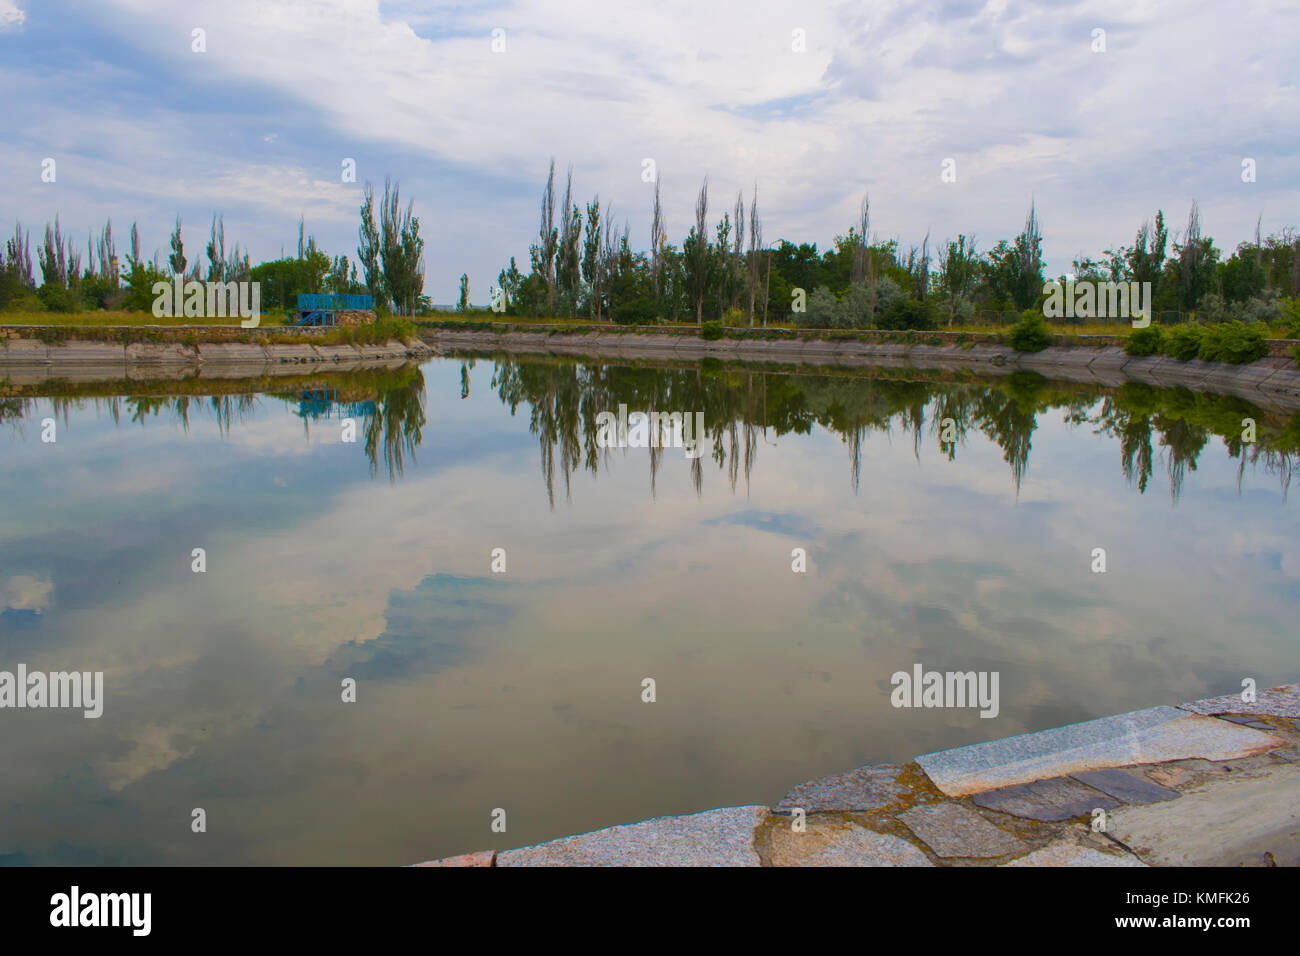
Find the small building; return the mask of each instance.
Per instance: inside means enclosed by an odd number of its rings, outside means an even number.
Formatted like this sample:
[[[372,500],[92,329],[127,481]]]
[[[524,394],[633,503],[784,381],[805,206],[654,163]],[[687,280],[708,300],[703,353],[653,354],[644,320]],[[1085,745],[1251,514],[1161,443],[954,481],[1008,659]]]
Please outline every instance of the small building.
[[[297,295],[297,310],[292,322],[294,326],[316,327],[357,326],[375,321],[376,317],[373,306],[373,297],[369,295],[341,294],[301,294]]]

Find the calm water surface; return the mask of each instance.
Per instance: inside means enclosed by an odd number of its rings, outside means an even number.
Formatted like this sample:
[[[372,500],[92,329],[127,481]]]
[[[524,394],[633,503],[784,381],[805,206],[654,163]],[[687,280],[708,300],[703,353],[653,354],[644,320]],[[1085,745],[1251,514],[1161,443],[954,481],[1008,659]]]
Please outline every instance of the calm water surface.
[[[400,864],[482,848],[515,846],[650,816],[777,800],[792,785],[829,772],[1148,706],[1295,678],[1300,584],[1296,504],[1286,494],[1300,422],[1235,400],[1134,387],[1110,393],[1018,377],[1000,383],[956,384],[861,373],[801,375],[705,367],[613,367],[548,360],[438,360],[403,372],[333,377],[318,385],[176,399],[177,386],[0,398],[0,669],[104,671],[106,703],[98,721],[69,710],[0,710],[0,861],[15,864]],[[1000,715],[890,707],[890,675],[918,663],[929,669],[999,671]],[[595,415],[623,403],[634,410],[705,411],[705,454],[595,447]],[[1244,416],[1258,419],[1259,441],[1239,442]],[[807,549],[808,573],[791,573],[792,548]],[[490,832],[493,808],[507,810],[507,834]],[[206,810],[207,833],[191,833],[191,810]],[[1093,548],[1106,549],[1107,573],[1092,573]],[[507,573],[491,573],[494,548],[505,549]],[[357,680],[356,703],[340,700],[345,677]],[[193,548],[206,549],[206,573],[191,571]],[[340,440],[345,417],[358,423],[356,443]],[[641,701],[645,677],[657,681],[657,702]],[[56,419],[56,442],[41,442],[44,418]]]

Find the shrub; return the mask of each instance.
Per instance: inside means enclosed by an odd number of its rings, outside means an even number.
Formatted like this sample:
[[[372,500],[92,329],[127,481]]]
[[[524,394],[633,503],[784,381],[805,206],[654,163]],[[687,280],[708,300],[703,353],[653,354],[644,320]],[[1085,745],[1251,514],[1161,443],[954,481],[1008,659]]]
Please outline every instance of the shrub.
[[[878,313],[878,328],[892,330],[933,330],[935,326],[933,312],[929,302],[907,297],[900,297],[893,300],[883,311]]]
[[[1225,362],[1232,364],[1243,364],[1252,362],[1267,355],[1268,349],[1263,330],[1256,326],[1249,326],[1239,321],[1233,321],[1210,328],[1203,336],[1198,356],[1203,361]]]
[[[1037,310],[1027,310],[1022,315],[1022,319],[1010,328],[1008,336],[1009,345],[1016,350],[1023,352],[1038,352],[1043,350],[1050,344],[1051,334],[1043,315]]]
[[[738,307],[734,307],[727,310],[722,319],[723,326],[736,328],[748,325],[747,313]]]
[[[1300,339],[1300,296],[1282,300],[1279,304],[1288,337],[1294,339]]]
[[[1131,356],[1153,356],[1162,351],[1163,337],[1163,331],[1161,327],[1153,324],[1149,326],[1132,330],[1125,341],[1124,348],[1125,353]]]
[[[1267,324],[1281,321],[1285,315],[1276,289],[1266,289],[1260,294],[1249,298],[1237,305],[1234,317],[1242,320],[1247,323],[1261,322]]]
[[[1188,323],[1173,327],[1165,338],[1164,351],[1182,362],[1196,358],[1199,353],[1202,339],[1205,333],[1205,327],[1193,323]]]
[[[807,328],[831,328],[836,326],[837,319],[838,303],[833,293],[827,288],[823,286],[815,289],[807,299],[805,311],[801,314],[795,313],[796,325]]]
[[[65,287],[52,283],[45,283],[38,289],[37,294],[44,308],[51,312],[66,313],[79,311],[79,307],[76,294]]]
[[[646,325],[653,324],[656,319],[656,302],[652,296],[642,295],[623,301],[616,300],[613,307],[611,317],[615,323],[626,325]]]
[[[957,296],[953,302],[950,316],[952,324],[963,325],[973,324],[976,316],[975,304],[970,300],[962,296]]]
[[[845,328],[870,328],[873,322],[877,295],[863,282],[859,283],[851,283],[839,301],[837,317],[837,326]]]
[[[1198,320],[1207,324],[1214,324],[1229,321],[1234,317],[1230,305],[1223,297],[1216,293],[1208,293],[1200,298],[1196,305],[1195,313]]]
[[[717,340],[723,337],[723,327],[721,321],[717,320],[712,320],[703,322],[700,335],[704,340]]]

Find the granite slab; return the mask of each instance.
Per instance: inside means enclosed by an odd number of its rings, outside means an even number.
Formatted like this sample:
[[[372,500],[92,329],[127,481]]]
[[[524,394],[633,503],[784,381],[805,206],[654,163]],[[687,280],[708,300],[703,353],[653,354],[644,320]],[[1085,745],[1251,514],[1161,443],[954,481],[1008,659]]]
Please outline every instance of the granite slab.
[[[804,832],[795,832],[787,826],[772,830],[770,865],[780,867],[929,867],[934,865],[922,851],[899,837],[869,830],[856,823],[823,825],[809,824]]]
[[[1179,796],[1178,792],[1164,787],[1136,774],[1124,770],[1111,768],[1101,770],[1080,772],[1073,775],[1074,779],[1128,804],[1145,804],[1175,799]]]
[[[1281,686],[1258,692],[1254,703],[1242,702],[1239,692],[1205,699],[1179,705],[1180,709],[1204,715],[1232,714],[1300,718],[1300,683]]]
[[[760,861],[753,844],[754,829],[769,814],[767,807],[744,806],[718,809],[682,816],[661,817],[632,824],[612,827],[522,848],[498,852],[497,867],[520,866],[760,866]]]
[[[1132,855],[1125,853],[1111,853],[1070,843],[1058,842],[1001,865],[1007,867],[1142,867],[1147,865]]]
[[[888,806],[910,792],[911,788],[898,781],[904,767],[898,765],[877,765],[863,767],[844,773],[827,776],[797,786],[790,790],[773,809],[780,814],[800,807],[807,813],[869,811]]]
[[[958,804],[946,802],[915,807],[896,817],[941,858],[985,858],[1005,856],[1023,852],[1028,848],[1020,839],[987,821],[977,813]]]
[[[1090,816],[1095,809],[1109,810],[1121,805],[1120,801],[1083,784],[1070,777],[1061,777],[982,792],[973,798],[977,805],[1021,818],[1052,822]]]
[[[1266,733],[1171,707],[1157,707],[917,757],[917,761],[936,786],[948,796],[961,796],[1095,769],[1195,758],[1222,760],[1257,754],[1286,745],[1286,741]]]

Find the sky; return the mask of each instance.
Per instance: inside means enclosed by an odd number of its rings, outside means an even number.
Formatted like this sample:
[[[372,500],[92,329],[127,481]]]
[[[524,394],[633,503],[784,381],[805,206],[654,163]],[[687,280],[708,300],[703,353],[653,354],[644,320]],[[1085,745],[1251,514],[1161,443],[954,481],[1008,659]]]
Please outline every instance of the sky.
[[[1130,243],[1141,222],[1163,209],[1173,234],[1183,229],[1192,200],[1200,204],[1202,230],[1228,250],[1254,235],[1300,225],[1300,4],[1261,0],[1238,6],[1192,0],[861,2],[565,0],[561,2],[383,2],[379,0],[98,0],[0,0],[0,80],[3,84],[0,229],[10,234],[17,220],[37,239],[57,213],[65,230],[83,238],[111,218],[120,251],[135,220],[147,255],[165,254],[176,215],[182,216],[187,257],[201,256],[214,213],[255,262],[296,250],[299,217],[327,253],[355,255],[363,183],[395,178],[414,205],[426,243],[426,293],[439,303],[455,302],[460,274],[469,274],[471,301],[486,304],[489,287],[513,255],[525,272],[549,161],[573,170],[574,194],[584,204],[597,194],[640,249],[648,246],[653,188],[646,160],[660,183],[671,242],[685,238],[701,181],[709,177],[712,222],[756,187],[764,240],[830,243],[854,224],[862,196],[870,194],[872,235],[909,245],[974,234],[982,251],[1019,231],[1032,200],[1041,221],[1049,276],[1069,271],[1072,260]],[[343,181],[348,159],[355,160],[356,182]],[[1254,181],[1243,181],[1244,161],[1253,159]]]

